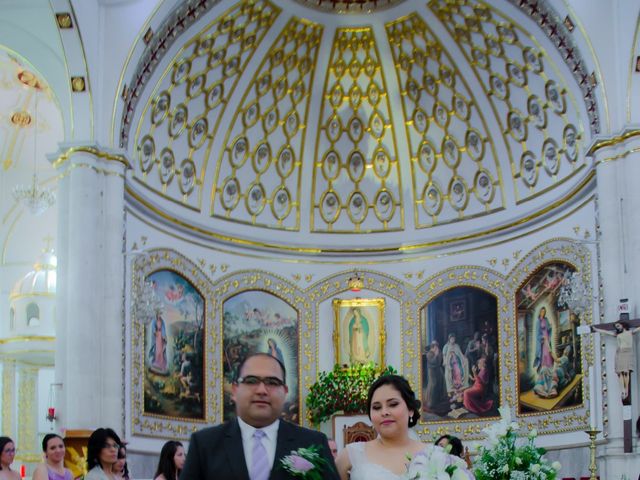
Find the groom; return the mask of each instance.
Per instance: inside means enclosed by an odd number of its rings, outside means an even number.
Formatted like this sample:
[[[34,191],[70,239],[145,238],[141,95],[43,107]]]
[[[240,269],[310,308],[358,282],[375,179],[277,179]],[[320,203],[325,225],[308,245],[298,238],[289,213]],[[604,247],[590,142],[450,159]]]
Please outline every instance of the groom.
[[[204,429],[192,435],[184,468],[179,480],[282,480],[294,478],[280,466],[280,460],[298,448],[315,445],[319,447],[319,453],[327,462],[322,475],[323,479],[339,480],[333,458],[330,452],[326,436],[319,432],[307,429],[279,419],[288,390],[284,365],[277,359],[265,353],[257,353],[245,358],[238,371],[240,375],[232,387],[232,398],[235,402],[237,418],[217,426]]]

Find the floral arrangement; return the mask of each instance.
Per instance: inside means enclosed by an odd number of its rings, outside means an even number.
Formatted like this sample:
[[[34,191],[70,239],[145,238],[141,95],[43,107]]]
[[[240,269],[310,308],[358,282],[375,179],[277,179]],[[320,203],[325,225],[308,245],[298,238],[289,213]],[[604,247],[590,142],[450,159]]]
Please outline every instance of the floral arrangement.
[[[443,448],[436,446],[428,445],[425,449],[417,454],[410,462],[407,471],[402,477],[403,480],[467,480],[473,478],[466,468],[466,462],[460,458],[449,454]]]
[[[288,472],[294,477],[312,480],[323,480],[322,473],[328,465],[327,460],[320,455],[318,446],[313,445],[306,448],[300,448],[291,452],[290,454],[282,458],[280,463],[284,470]]]
[[[311,387],[306,399],[309,420],[313,425],[317,425],[326,420],[336,413],[366,413],[367,395],[369,387],[375,379],[384,374],[397,374],[393,366],[382,367],[372,363],[366,364],[356,364],[348,366],[336,364],[332,371],[319,373],[318,379]]]
[[[477,480],[556,480],[557,472],[561,466],[558,462],[549,463],[544,457],[546,450],[535,446],[535,440],[537,433],[535,429],[530,432],[526,444],[518,446],[516,442],[519,425],[511,420],[511,415],[508,406],[504,406],[499,409],[501,416],[501,421],[483,430],[487,437],[488,446],[480,447],[478,460],[476,460],[474,472]]]

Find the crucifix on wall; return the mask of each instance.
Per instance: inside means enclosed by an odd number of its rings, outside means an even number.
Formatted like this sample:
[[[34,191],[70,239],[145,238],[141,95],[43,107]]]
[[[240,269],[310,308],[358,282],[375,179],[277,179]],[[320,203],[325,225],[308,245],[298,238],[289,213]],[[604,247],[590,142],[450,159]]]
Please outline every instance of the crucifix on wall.
[[[640,331],[640,319],[629,319],[629,304],[628,299],[621,299],[618,309],[620,315],[618,321],[590,327],[591,332],[598,332],[605,335],[615,337],[617,345],[615,356],[615,371],[618,377],[623,408],[624,434],[624,449],[625,453],[632,452],[632,447],[631,434],[632,428],[630,411],[632,402],[631,373],[635,370],[634,333]]]

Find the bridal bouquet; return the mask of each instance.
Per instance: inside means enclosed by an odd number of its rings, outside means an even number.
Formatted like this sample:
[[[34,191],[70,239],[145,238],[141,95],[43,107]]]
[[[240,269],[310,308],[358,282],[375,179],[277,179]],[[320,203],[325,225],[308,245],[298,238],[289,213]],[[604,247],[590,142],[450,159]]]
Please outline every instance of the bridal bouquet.
[[[428,445],[424,450],[415,455],[408,466],[407,471],[402,478],[404,480],[467,480],[473,478],[466,469],[466,462],[460,458],[448,454],[443,448],[436,446]]]
[[[545,448],[536,448],[535,443],[536,433],[535,429],[530,432],[526,444],[520,446],[516,445],[518,423],[512,422],[509,408],[504,406],[499,409],[502,417],[501,421],[483,430],[487,437],[487,446],[480,447],[479,458],[475,463],[475,476],[477,480],[555,480],[561,465],[557,462],[550,463],[544,458]]]
[[[288,472],[294,477],[311,480],[323,480],[323,470],[328,466],[327,460],[320,455],[318,446],[313,445],[306,448],[300,448],[291,452],[290,454],[282,458],[280,462],[283,469]]]

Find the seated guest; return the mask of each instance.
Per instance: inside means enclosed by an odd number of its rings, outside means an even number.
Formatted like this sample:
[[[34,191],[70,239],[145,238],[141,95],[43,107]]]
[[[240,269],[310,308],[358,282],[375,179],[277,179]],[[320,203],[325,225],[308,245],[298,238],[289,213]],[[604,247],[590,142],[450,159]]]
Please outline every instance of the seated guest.
[[[72,480],[72,475],[70,471],[64,467],[65,447],[63,439],[59,435],[53,434],[46,434],[42,441],[42,447],[45,458],[45,462],[37,466],[32,476],[32,480]]]
[[[114,480],[114,466],[117,462],[121,441],[117,434],[111,428],[98,428],[89,437],[87,449],[87,455],[88,473],[85,475],[84,480]]]
[[[184,466],[185,460],[185,452],[182,443],[177,441],[167,441],[164,445],[161,451],[158,465],[154,480],[178,480],[180,474]]]

